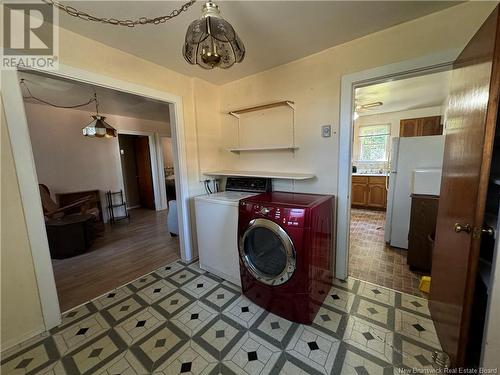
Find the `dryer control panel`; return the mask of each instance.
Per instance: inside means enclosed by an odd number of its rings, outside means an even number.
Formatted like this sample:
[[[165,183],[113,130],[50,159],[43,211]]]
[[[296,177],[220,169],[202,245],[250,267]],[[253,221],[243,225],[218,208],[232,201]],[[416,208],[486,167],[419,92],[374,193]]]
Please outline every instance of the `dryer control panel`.
[[[284,227],[293,227],[300,228],[304,227],[305,215],[305,209],[297,208],[293,208],[278,206],[263,205],[250,203],[241,202],[241,206],[244,206],[245,211],[250,212],[254,218],[266,218],[275,222]]]

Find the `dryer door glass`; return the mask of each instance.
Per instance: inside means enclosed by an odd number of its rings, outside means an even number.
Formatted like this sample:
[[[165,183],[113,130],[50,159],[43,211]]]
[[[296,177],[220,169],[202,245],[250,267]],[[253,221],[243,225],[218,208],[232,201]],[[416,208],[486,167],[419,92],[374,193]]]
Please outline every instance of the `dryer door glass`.
[[[261,273],[267,276],[275,277],[281,274],[285,268],[287,261],[284,246],[278,235],[271,230],[263,227],[256,227],[248,232],[245,242],[245,249],[249,259],[249,262]]]
[[[278,224],[266,219],[256,219],[252,221],[241,239],[240,248],[241,255],[246,267],[258,280],[271,285],[277,285],[282,284],[290,278],[295,269],[295,253],[292,241],[284,230]]]

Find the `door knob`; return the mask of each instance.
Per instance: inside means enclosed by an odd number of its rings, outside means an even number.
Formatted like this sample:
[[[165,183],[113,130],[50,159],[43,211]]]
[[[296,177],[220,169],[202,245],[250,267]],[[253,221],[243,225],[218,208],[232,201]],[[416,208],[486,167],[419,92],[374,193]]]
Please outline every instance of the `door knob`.
[[[455,223],[454,225],[454,229],[456,233],[464,232],[469,233],[471,232],[471,227],[469,224],[465,224]]]
[[[485,227],[487,228],[482,228],[481,230],[482,234],[484,234],[490,236],[494,236],[494,229],[490,227]]]

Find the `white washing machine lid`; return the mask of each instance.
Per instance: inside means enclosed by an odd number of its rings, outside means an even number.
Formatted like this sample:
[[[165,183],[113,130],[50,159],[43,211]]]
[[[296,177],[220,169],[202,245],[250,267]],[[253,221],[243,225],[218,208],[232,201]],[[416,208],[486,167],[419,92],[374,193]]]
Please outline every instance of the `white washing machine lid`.
[[[260,194],[258,193],[243,192],[231,191],[226,191],[220,192],[195,197],[196,200],[204,200],[209,202],[216,203],[234,205],[238,205],[239,201],[242,199]]]

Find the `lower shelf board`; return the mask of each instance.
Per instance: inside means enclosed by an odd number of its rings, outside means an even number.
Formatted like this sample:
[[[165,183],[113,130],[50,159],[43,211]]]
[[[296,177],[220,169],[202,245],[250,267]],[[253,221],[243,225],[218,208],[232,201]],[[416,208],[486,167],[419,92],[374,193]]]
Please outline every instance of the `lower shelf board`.
[[[203,172],[204,175],[209,176],[224,176],[247,177],[256,177],[271,178],[280,179],[301,180],[305,180],[314,178],[316,176],[314,174],[306,173],[298,173],[292,172],[288,173],[284,172],[278,172],[256,171],[246,171],[224,170],[215,171]]]

